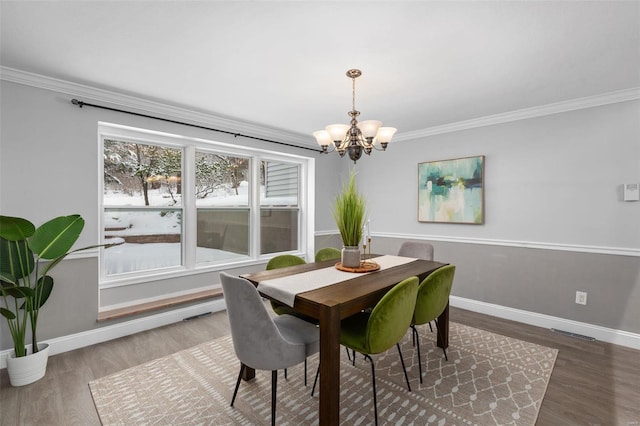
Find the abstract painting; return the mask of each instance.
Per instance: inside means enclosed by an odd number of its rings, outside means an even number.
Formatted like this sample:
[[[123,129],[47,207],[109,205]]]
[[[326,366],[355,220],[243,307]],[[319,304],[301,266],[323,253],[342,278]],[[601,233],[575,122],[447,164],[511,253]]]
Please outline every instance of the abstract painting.
[[[426,162],[418,164],[418,221],[423,222],[453,223],[470,224],[484,224],[484,156],[476,156],[456,159]]]

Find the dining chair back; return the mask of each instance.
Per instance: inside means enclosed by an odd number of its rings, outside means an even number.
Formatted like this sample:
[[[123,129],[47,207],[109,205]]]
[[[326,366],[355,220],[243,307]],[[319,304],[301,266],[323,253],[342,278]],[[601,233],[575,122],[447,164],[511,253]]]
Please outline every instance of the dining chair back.
[[[426,260],[433,260],[434,256],[434,248],[432,244],[426,242],[416,241],[406,241],[402,243],[402,244],[398,252],[398,256],[409,257],[421,259]]]
[[[269,260],[266,266],[266,270],[272,270],[292,266],[306,264],[306,260],[294,255],[279,255]],[[294,315],[306,320],[311,320],[308,318],[303,316],[292,308],[284,304],[271,300],[270,303],[273,310],[276,314],[281,315],[287,314]],[[312,319],[311,322],[315,322]]]
[[[316,253],[315,257],[315,261],[318,262],[341,258],[341,252],[339,249],[331,247],[326,247],[321,249]]]
[[[277,370],[288,368],[305,361],[307,356],[314,354],[319,350],[319,332],[316,326],[291,315],[283,315],[273,318],[269,314],[256,287],[247,280],[221,272],[220,276],[231,332],[234,350],[241,364],[240,370],[231,402],[233,407],[244,370],[248,367],[260,370],[272,370],[272,425],[275,425],[276,411]]]
[[[303,258],[293,255],[280,255],[274,257],[270,259],[266,266],[267,270],[277,269],[290,266],[305,264],[307,262]]]
[[[385,294],[370,312],[364,311],[347,318],[341,322],[340,340],[341,344],[364,355],[371,365],[375,424],[378,424],[376,389],[375,382],[375,367],[374,362],[370,355],[383,352],[395,345],[398,350],[408,389],[411,390],[399,343],[410,326],[417,298],[418,278],[414,276],[401,281]]]
[[[270,270],[299,265],[306,264],[306,260],[294,255],[280,255],[270,259],[266,266],[266,270]],[[279,302],[270,299],[270,304],[273,311],[278,315],[292,315],[315,325],[318,325],[318,320],[300,313],[291,307]],[[304,365],[304,374],[303,378],[305,387],[307,384],[307,362],[305,358]],[[287,371],[285,368],[285,379],[287,376]]]
[[[414,313],[411,326],[413,336],[417,344],[417,349],[419,365],[420,382],[422,383],[422,370],[419,337],[417,330],[415,326],[428,323],[435,320],[436,326],[436,331],[440,333],[438,318],[445,309],[448,304],[456,268],[455,265],[446,265],[436,270],[427,276],[420,284]],[[445,349],[443,348],[445,360],[449,360]]]

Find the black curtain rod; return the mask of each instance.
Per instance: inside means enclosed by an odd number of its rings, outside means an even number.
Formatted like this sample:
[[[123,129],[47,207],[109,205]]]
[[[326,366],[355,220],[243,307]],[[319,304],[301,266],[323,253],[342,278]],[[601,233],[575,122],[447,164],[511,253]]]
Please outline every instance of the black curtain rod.
[[[119,109],[105,106],[88,103],[74,98],[70,101],[74,105],[76,105],[80,108],[87,106],[123,113],[167,122],[177,124],[193,127],[201,129],[223,133],[231,135],[235,137],[241,137],[277,144],[302,149],[310,150],[315,152],[322,153],[321,150],[308,147],[291,144],[253,136],[217,129],[195,124],[159,117]]]

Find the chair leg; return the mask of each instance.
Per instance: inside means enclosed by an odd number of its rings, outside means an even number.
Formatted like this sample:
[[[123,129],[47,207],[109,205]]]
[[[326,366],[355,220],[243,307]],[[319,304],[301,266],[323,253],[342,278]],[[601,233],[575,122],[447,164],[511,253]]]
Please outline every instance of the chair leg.
[[[242,362],[240,370],[236,384],[232,398],[230,406],[233,407],[234,402],[237,394],[242,377],[245,367],[245,366]]]
[[[421,355],[420,348],[419,335],[415,326],[413,325],[411,326],[412,330],[412,335],[415,342],[416,340],[417,346],[418,362],[420,383],[422,384],[423,383],[422,372]]]
[[[352,365],[355,366],[356,356],[356,351],[354,350],[352,350]]]
[[[375,375],[375,368],[373,359],[368,355],[364,353],[364,357],[369,361],[371,365],[372,377],[373,399],[375,422],[376,426],[378,425],[377,402],[376,384]]]
[[[288,377],[287,376],[287,370],[285,367],[284,371],[284,375],[285,381]]]
[[[304,363],[304,385],[306,388],[307,384],[307,358],[305,358]]]
[[[402,354],[401,349],[399,343],[396,344],[397,347],[401,362],[405,378],[409,392],[411,392],[411,389],[408,377],[406,370],[405,365]]]
[[[317,383],[319,375],[320,367],[320,365],[318,365],[318,366],[315,377],[314,382],[312,389],[311,395],[313,398],[315,390]]]
[[[345,347],[346,352],[348,357],[348,360],[351,361],[351,356],[349,350],[349,348]]]
[[[277,370],[273,370],[272,373],[272,395],[271,412],[272,410],[271,422],[272,426],[275,426],[276,414],[276,401],[277,379]]]
[[[432,325],[430,320],[428,324],[429,324],[430,331],[433,332],[433,330]]]
[[[435,320],[436,328],[437,333],[441,340],[443,340],[443,338],[440,331],[439,322],[438,320]],[[442,348],[444,353],[445,359],[447,362],[448,360],[448,358],[447,353],[445,348]]]

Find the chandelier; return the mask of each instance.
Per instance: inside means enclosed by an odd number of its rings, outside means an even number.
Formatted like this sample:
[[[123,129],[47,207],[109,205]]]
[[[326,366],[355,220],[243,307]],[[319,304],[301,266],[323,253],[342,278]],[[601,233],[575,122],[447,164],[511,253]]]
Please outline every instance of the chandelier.
[[[348,114],[351,118],[350,125],[340,124],[334,124],[326,126],[325,130],[320,130],[312,133],[325,154],[336,150],[342,158],[348,152],[349,158],[354,161],[354,165],[361,157],[363,152],[369,155],[373,149],[380,151],[385,151],[387,146],[397,129],[390,127],[381,127],[383,122],[375,120],[357,121],[360,112],[355,109],[355,80],[363,74],[359,69],[351,69],[346,72],[347,77],[352,78],[352,109]],[[327,150],[331,144],[333,149]],[[381,149],[376,146],[379,145]]]

